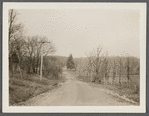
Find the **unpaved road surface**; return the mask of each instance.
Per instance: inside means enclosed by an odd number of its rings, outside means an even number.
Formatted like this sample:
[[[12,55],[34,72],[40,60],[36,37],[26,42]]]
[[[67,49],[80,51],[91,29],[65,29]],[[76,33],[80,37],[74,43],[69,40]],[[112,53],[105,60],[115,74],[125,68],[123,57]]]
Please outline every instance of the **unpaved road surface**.
[[[122,106],[135,105],[131,103],[121,99],[108,94],[104,91],[102,91],[103,89],[89,85],[88,83],[82,82],[76,79],[73,75],[68,72],[64,72],[66,79],[67,77],[67,81],[57,88],[50,91],[37,96],[27,101],[24,105],[29,106]]]

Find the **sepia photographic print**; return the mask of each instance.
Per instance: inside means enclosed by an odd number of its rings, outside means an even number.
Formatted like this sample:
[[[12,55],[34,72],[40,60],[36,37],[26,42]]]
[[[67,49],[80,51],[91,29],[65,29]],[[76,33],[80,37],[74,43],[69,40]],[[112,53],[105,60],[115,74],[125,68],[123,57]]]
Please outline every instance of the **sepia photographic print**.
[[[3,61],[3,85],[2,100],[3,112],[12,113],[61,113],[67,113],[71,112],[88,113],[146,113],[146,30],[146,3],[41,3],[7,3],[3,3]]]

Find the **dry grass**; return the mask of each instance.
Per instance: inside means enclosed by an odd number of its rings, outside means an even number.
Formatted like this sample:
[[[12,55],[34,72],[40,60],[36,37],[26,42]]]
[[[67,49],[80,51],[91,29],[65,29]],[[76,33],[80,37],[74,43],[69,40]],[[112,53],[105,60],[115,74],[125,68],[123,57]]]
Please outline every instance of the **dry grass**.
[[[23,102],[35,96],[54,88],[58,85],[59,81],[63,81],[61,80],[50,80],[46,78],[43,78],[41,82],[40,79],[39,75],[34,75],[32,74],[27,76],[22,79],[18,76],[20,75],[16,73],[14,76],[15,77],[10,77],[9,80],[9,105],[13,105],[17,104],[21,102]]]

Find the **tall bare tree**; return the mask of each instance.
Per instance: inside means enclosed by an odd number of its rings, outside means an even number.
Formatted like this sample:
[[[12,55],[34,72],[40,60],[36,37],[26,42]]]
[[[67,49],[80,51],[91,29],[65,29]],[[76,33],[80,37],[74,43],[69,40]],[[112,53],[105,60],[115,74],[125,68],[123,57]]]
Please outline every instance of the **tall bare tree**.
[[[86,67],[89,75],[90,75],[91,79],[93,76],[94,71],[95,73],[96,64],[95,66],[96,62],[95,64],[96,59],[95,58],[97,57],[95,57],[93,52],[90,52],[88,56],[87,54],[88,59],[88,63]]]
[[[19,13],[13,9],[10,9],[9,12],[9,21],[8,19],[9,25],[9,29],[8,33],[9,37],[9,42],[12,37],[13,39],[14,34],[19,31],[21,31],[24,27],[21,23],[17,23],[17,15],[18,17]]]
[[[127,56],[127,63],[125,64],[127,64],[126,68],[127,66],[127,83],[128,85],[127,86],[129,87],[129,83],[130,79],[129,75],[130,71],[130,67],[129,56]]]
[[[9,67],[12,66],[10,69],[14,70],[13,69],[13,64],[14,66],[12,56],[14,54],[16,54],[19,60],[19,64],[20,74],[22,78],[21,67],[21,59],[24,53],[22,49],[23,45],[24,45],[23,36],[23,30],[24,26],[20,23],[17,22],[17,17],[19,14],[14,9],[10,9],[9,12],[8,16],[9,16],[8,22],[9,24],[8,30],[9,48]]]
[[[121,87],[121,83],[122,73],[122,58],[120,56],[119,63],[119,84]]]
[[[87,65],[88,69],[88,70],[90,74],[92,81],[98,81],[99,83],[100,79],[99,71],[100,69],[100,60],[101,62],[100,58],[100,54],[102,50],[102,48],[103,47],[99,46],[98,47],[89,53],[88,58],[88,67]],[[93,74],[97,74],[96,75],[93,79]]]
[[[102,50],[102,48],[103,47],[99,46],[97,48],[96,55],[97,53],[96,60],[96,77],[99,81],[99,75],[100,63],[100,54]]]
[[[106,53],[106,55],[104,59],[104,63],[103,61],[104,65],[103,63],[104,73],[104,84],[106,84],[106,81],[108,77],[108,53]]]
[[[115,84],[115,80],[116,72],[116,64],[114,60],[113,65],[113,84]]]
[[[26,54],[26,51],[24,46],[25,44],[25,42],[23,38],[24,37],[18,36],[13,37],[15,38],[15,51],[18,57],[19,61],[19,69],[21,77],[22,78],[23,77],[22,70],[22,62],[23,58]]]

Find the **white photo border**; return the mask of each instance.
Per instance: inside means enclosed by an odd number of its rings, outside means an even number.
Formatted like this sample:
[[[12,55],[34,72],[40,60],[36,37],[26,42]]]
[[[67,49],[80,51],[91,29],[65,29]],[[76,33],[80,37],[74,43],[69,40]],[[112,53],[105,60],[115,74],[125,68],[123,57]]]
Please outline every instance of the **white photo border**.
[[[3,37],[2,35],[3,40],[2,49],[3,47],[2,55],[3,53],[2,62],[2,91],[2,111],[5,113],[145,113],[146,111],[146,27],[147,5],[146,3],[72,3],[74,2],[68,3],[54,3],[50,2],[50,3],[46,2],[42,2],[38,3],[34,2],[20,2],[22,3],[16,2],[4,2],[3,5]],[[140,106],[9,106],[9,76],[8,63],[9,65],[8,58],[8,10],[10,9],[139,9],[140,11]]]

